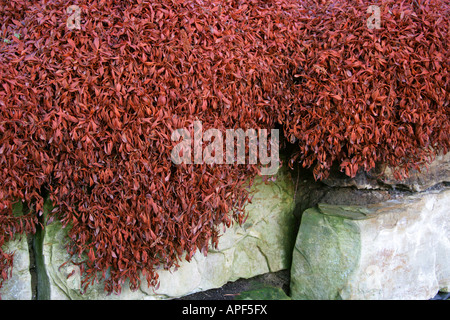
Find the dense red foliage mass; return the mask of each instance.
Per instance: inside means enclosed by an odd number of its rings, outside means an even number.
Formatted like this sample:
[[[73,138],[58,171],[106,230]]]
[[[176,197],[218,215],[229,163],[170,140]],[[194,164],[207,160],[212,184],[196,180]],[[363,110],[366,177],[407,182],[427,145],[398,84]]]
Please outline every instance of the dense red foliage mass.
[[[381,3],[381,29],[368,29],[367,1],[112,1],[73,1],[81,10],[80,29],[68,29],[67,1],[48,1],[0,0],[0,36],[0,246],[18,233],[33,233],[47,193],[55,206],[49,217],[70,226],[68,251],[75,257],[86,253],[83,269],[85,287],[100,277],[104,279],[106,292],[119,292],[126,278],[134,290],[140,285],[140,271],[145,274],[149,285],[157,284],[156,266],[172,267],[185,256],[189,259],[197,249],[204,251],[218,241],[219,225],[244,220],[243,209],[249,195],[246,183],[259,173],[257,165],[175,165],[171,160],[173,129],[192,128],[193,121],[200,120],[204,128],[237,129],[282,127],[286,138],[300,147],[291,159],[313,168],[316,178],[325,178],[333,163],[338,163],[349,176],[354,176],[358,169],[370,170],[377,162],[407,169],[421,163],[434,153],[449,148],[449,1],[385,1]],[[13,255],[0,250],[0,282],[8,277]],[[12,215],[12,204],[22,199],[30,210],[19,216]]]
[[[295,85],[291,89],[293,100],[283,105],[277,115],[286,128],[285,136],[293,141],[298,140],[299,151],[295,157],[305,166],[313,167],[316,178],[325,178],[332,164],[337,163],[348,176],[354,176],[360,168],[368,171],[374,168],[376,163],[387,164],[397,169],[398,177],[404,176],[410,168],[416,168],[431,158],[436,151],[447,152],[449,147],[450,123],[450,97],[449,51],[450,36],[450,1],[400,1],[388,0],[380,2],[380,29],[369,29],[367,22],[371,16],[367,11],[371,1],[301,1],[305,9],[295,21],[299,27],[296,35],[301,41],[302,49],[294,51],[292,58],[295,64],[292,68]]]

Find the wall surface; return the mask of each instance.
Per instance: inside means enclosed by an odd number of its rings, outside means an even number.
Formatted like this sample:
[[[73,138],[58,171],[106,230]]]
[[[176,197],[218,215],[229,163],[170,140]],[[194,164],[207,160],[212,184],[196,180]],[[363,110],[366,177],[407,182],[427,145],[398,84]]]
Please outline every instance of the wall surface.
[[[229,282],[281,270],[290,270],[290,297],[294,299],[431,299],[439,291],[450,291],[450,154],[440,156],[423,172],[412,172],[408,180],[396,181],[388,167],[383,177],[376,173],[361,173],[352,179],[335,172],[326,181],[318,182],[311,178],[311,174],[301,169],[293,171],[282,167],[272,181],[265,183],[258,179],[254,186],[253,202],[247,205],[248,218],[241,226],[236,225],[224,230],[217,249],[210,249],[206,256],[198,251],[190,262],[183,261],[177,270],[159,270],[160,284],[159,288],[148,288],[144,279],[139,289],[133,292],[125,285],[120,295],[105,295],[102,283],[94,284],[82,295],[80,269],[71,263],[63,264],[70,259],[64,247],[68,240],[67,233],[58,222],[51,223],[37,233],[33,239],[22,237],[6,244],[5,248],[15,252],[15,261],[12,276],[0,291],[2,299],[170,299],[220,287]],[[45,211],[53,210],[50,202],[45,202]]]
[[[54,222],[44,228],[41,248],[43,264],[39,266],[40,273],[34,276],[45,279],[37,290],[43,299],[61,300],[70,299],[167,299],[180,297],[200,291],[221,287],[228,282],[243,278],[249,278],[265,273],[288,269],[291,264],[291,258],[298,226],[297,220],[292,213],[294,206],[293,196],[294,188],[289,172],[283,167],[276,176],[276,180],[265,183],[259,178],[252,187],[255,192],[251,202],[247,206],[248,218],[242,226],[234,225],[225,231],[219,239],[219,248],[210,249],[206,256],[198,251],[190,262],[183,261],[177,270],[159,270],[160,285],[158,289],[148,287],[144,278],[139,290],[132,292],[125,283],[120,295],[105,295],[102,282],[92,286],[82,295],[80,269],[71,263],[64,264],[69,258],[64,245],[69,241],[66,230],[62,229],[60,222]],[[12,277],[0,292],[3,299],[32,299],[31,277],[28,268],[28,247],[23,240],[8,244],[19,251],[17,263],[14,268]],[[51,211],[51,205],[47,202],[45,208]]]

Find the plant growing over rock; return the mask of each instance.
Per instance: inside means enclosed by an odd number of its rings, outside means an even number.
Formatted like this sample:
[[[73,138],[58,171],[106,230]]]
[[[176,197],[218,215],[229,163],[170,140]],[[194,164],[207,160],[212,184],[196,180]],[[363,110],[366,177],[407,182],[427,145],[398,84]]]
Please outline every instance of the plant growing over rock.
[[[0,42],[0,246],[18,234],[32,234],[41,223],[44,200],[49,197],[55,207],[47,218],[60,220],[65,228],[70,226],[68,252],[75,257],[87,257],[82,263],[84,289],[97,280],[104,280],[106,291],[119,293],[126,279],[137,290],[143,273],[149,285],[158,285],[157,267],[170,268],[217,243],[220,227],[245,220],[244,206],[249,199],[248,185],[259,172],[259,164],[177,165],[171,161],[171,133],[177,128],[193,128],[194,121],[201,121],[205,129],[263,129],[282,128],[286,143],[295,143],[299,148],[290,159],[313,169],[317,179],[325,178],[334,162],[348,175],[353,177],[359,169],[370,170],[379,162],[407,170],[424,162],[436,152],[447,152],[449,145],[449,5],[447,1],[385,1],[381,6],[381,29],[367,28],[367,3],[351,1],[162,1],[80,1],[76,3],[81,12],[80,28],[68,28],[67,2],[54,0],[38,3],[23,0],[1,1],[0,5],[0,38],[11,40]],[[0,285],[12,268],[13,255],[0,249]],[[21,215],[13,215],[12,205],[20,201],[25,204]]]

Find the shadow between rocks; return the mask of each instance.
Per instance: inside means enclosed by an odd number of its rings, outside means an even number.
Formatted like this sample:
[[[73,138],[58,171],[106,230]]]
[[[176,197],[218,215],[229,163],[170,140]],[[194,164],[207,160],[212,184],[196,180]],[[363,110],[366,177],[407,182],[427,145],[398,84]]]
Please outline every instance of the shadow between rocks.
[[[229,282],[219,288],[196,293],[182,297],[175,300],[232,300],[238,297],[243,292],[264,287],[270,287],[281,288],[287,296],[289,293],[290,270],[283,270],[278,272],[268,273],[247,279],[239,279],[233,282]]]

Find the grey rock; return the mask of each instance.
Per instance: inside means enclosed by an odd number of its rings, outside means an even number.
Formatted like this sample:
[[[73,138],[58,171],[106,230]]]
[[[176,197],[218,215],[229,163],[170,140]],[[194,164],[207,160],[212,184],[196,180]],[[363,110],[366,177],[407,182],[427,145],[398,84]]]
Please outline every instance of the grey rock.
[[[410,170],[408,177],[401,180],[395,178],[393,169],[387,166],[380,166],[368,172],[359,171],[354,178],[350,178],[336,168],[332,170],[329,177],[322,182],[331,187],[352,187],[358,189],[381,189],[379,190],[396,189],[407,190],[415,192],[419,192],[424,191],[436,185],[450,183],[450,151],[448,154],[438,154],[429,165],[423,167],[419,170]]]
[[[439,290],[447,292],[450,284],[450,189],[417,194],[400,199],[387,201],[367,206],[348,206],[319,204],[318,208],[312,208],[304,211],[294,251],[291,272],[291,297],[298,299],[431,299]]]
[[[219,239],[219,245],[217,249],[210,249],[205,257],[200,251],[195,254],[190,262],[182,261],[177,270],[158,270],[160,284],[159,288],[148,288],[146,280],[142,277],[142,283],[138,291],[131,292],[126,282],[120,295],[106,295],[103,290],[103,284],[99,283],[89,287],[85,293],[81,294],[81,277],[79,268],[70,263],[61,266],[70,258],[65,249],[64,244],[68,242],[67,231],[61,228],[61,224],[56,222],[46,227],[43,249],[47,274],[49,276],[51,299],[119,299],[123,300],[152,299],[171,299],[214,288],[219,288],[228,282],[243,278],[249,278],[265,273],[288,269],[291,264],[291,253],[294,246],[297,229],[296,219],[293,214],[294,204],[293,198],[294,188],[290,174],[285,169],[281,169],[275,177],[277,181],[265,183],[259,178],[252,187],[255,192],[251,202],[245,207],[249,218],[241,226],[236,224],[225,230]],[[74,276],[66,277],[74,271]]]
[[[12,270],[12,276],[4,282],[3,286],[0,290],[0,295],[3,300],[31,300],[33,295],[31,283],[31,275],[29,270],[30,264],[28,245],[26,236],[22,235],[16,239],[5,244],[5,245],[1,248],[7,252],[14,252],[14,262]]]

